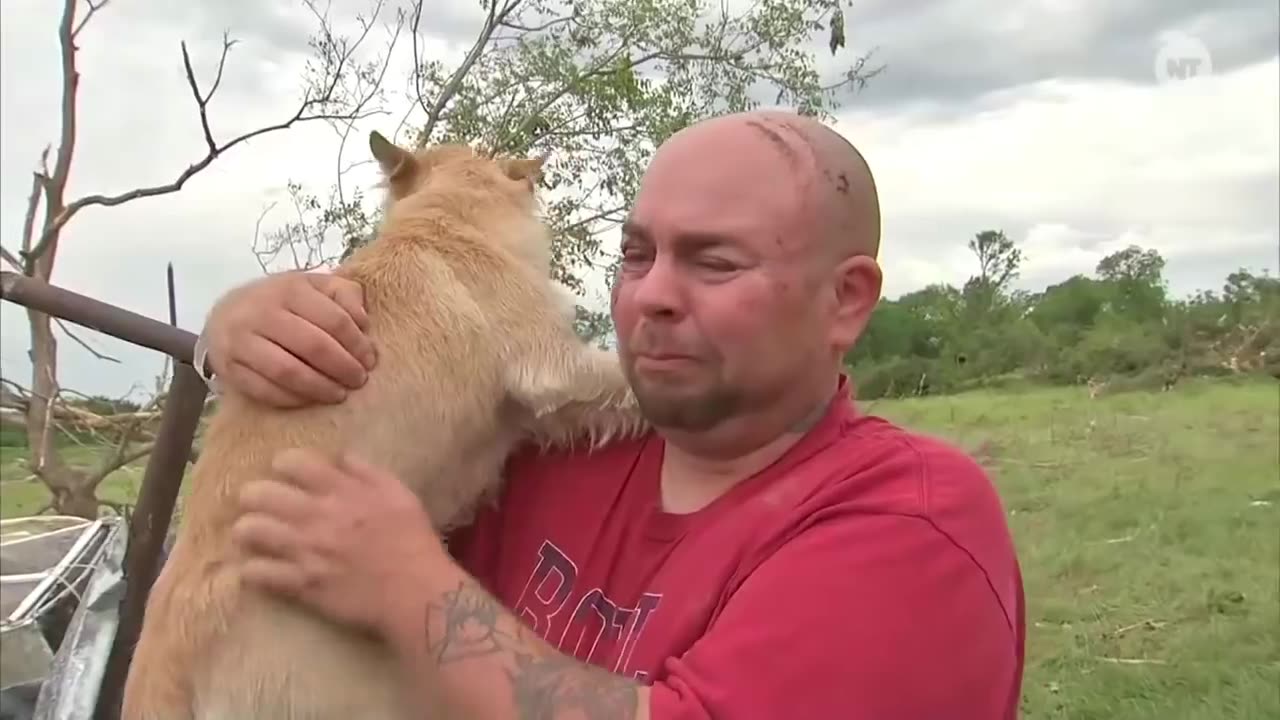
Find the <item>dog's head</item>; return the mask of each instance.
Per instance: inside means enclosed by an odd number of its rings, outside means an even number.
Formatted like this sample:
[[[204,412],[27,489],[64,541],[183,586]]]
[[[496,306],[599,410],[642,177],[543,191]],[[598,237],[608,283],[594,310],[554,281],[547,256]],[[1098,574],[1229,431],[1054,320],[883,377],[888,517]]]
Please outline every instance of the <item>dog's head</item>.
[[[550,238],[537,216],[536,186],[541,179],[546,156],[529,158],[491,157],[465,144],[442,144],[411,151],[389,141],[375,130],[369,135],[369,147],[382,172],[387,193],[385,208],[390,210],[399,203],[411,214],[416,197],[438,205],[441,200],[474,218],[481,218],[504,229],[495,232],[493,239],[511,244],[511,249],[549,270]],[[510,227],[513,222],[523,227]]]
[[[531,158],[489,157],[464,144],[443,144],[412,151],[391,142],[374,130],[369,137],[369,147],[382,172],[391,202],[403,199],[421,190],[429,180],[447,176],[462,182],[493,184],[497,189],[507,191],[515,199],[532,198],[542,175],[545,156]]]

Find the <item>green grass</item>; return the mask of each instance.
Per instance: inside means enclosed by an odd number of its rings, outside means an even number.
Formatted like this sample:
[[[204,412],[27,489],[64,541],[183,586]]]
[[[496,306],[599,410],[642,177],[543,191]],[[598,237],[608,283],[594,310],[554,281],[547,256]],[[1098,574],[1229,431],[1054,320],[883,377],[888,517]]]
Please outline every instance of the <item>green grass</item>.
[[[973,393],[955,397],[871,403],[871,412],[958,442],[988,466],[1003,496],[1023,569],[1027,595],[1028,653],[1022,715],[1030,720],[1280,718],[1280,522],[1280,385],[1269,383],[1189,383],[1169,393],[1133,392],[1090,399],[1083,389],[1036,390],[1028,393]]]
[[[29,453],[26,447],[0,446],[0,517],[8,518],[34,514],[47,505],[50,495],[44,485],[34,478],[29,469]],[[107,477],[99,489],[99,498],[119,503],[133,503],[140,488],[145,464],[145,460],[122,467]],[[60,451],[64,460],[70,465],[91,467],[105,450],[102,446],[97,447],[66,441]]]
[[[1274,382],[1217,382],[1185,382],[1169,393],[1131,392],[1090,399],[1082,388],[972,392],[960,396],[866,403],[866,410],[956,442],[987,465],[1001,491],[1018,548],[1027,593],[1028,651],[1022,716],[1028,720],[1280,718],[1280,387]],[[42,486],[23,480],[25,452],[0,447],[0,515],[32,513],[48,500]],[[105,496],[122,501],[136,492],[142,472],[139,466],[115,473],[105,484]],[[73,452],[86,460],[94,451],[76,448]]]

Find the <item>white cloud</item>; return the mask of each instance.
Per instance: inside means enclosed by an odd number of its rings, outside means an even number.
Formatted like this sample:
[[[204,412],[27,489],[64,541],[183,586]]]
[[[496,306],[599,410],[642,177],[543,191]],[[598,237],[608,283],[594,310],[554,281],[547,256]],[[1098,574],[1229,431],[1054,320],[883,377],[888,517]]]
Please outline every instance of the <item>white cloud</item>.
[[[1194,82],[1156,86],[1055,79],[1007,88],[983,97],[972,114],[958,113],[944,96],[924,112],[921,105],[860,105],[854,96],[838,127],[865,152],[877,176],[884,210],[886,291],[891,297],[932,282],[960,282],[973,270],[964,242],[981,229],[1003,228],[1026,249],[1025,285],[1035,288],[1093,268],[1098,258],[1132,240],[1164,252],[1175,291],[1216,286],[1235,265],[1276,267],[1277,123],[1277,60],[1220,71]],[[238,2],[239,10],[214,11],[201,2],[180,13],[164,0],[109,4],[82,38],[81,134],[71,195],[167,182],[205,151],[179,60],[178,43],[186,38],[201,79],[207,79],[216,62],[223,24],[241,39],[211,110],[215,132],[224,137],[292,113],[311,20],[297,6]],[[267,202],[284,199],[285,181],[297,178],[318,192],[326,190],[335,173],[337,142],[331,129],[313,124],[265,137],[229,152],[177,194],[114,208],[89,208],[73,222],[65,236],[54,279],[57,284],[160,319],[166,316],[165,263],[176,265],[180,325],[196,331],[213,301],[227,289],[261,274],[250,249],[255,220]],[[6,0],[0,11],[0,234],[6,247],[15,249],[33,165],[42,146],[57,134],[57,2]],[[123,363],[99,362],[68,339],[61,342],[62,383],[85,392],[121,394],[160,368],[155,354],[83,331]],[[19,307],[0,306],[0,368],[19,379],[28,374],[26,322]],[[475,16],[469,3],[447,2],[440,15],[459,31]],[[343,156],[348,162],[362,158],[364,137],[357,132]],[[458,53],[465,45],[430,41],[429,54]],[[361,129],[393,127],[398,118],[370,120]],[[942,11],[933,15],[979,23],[980,18]],[[874,83],[899,83],[891,69]],[[1093,26],[1081,17],[1072,32],[1083,33]],[[602,283],[593,283],[594,301],[603,303]],[[278,223],[286,218],[282,205],[272,216]],[[1065,13],[1059,0],[1045,6]]]
[[[1191,81],[1162,85],[1049,81],[1003,92],[975,115],[944,120],[911,112],[888,116],[874,109],[843,114],[837,128],[863,149],[876,174],[885,218],[882,258],[886,267],[886,293],[894,296],[937,278],[959,283],[974,270],[965,242],[980,230],[1002,228],[1025,249],[1024,285],[1039,288],[1078,272],[1090,272],[1099,258],[1131,242],[1158,249],[1168,261],[1175,292],[1219,285],[1222,268],[1239,264],[1277,268],[1276,196],[1280,170],[1280,90],[1276,80],[1280,63],[1272,60]],[[1213,257],[1214,269],[1203,267],[1206,256]]]

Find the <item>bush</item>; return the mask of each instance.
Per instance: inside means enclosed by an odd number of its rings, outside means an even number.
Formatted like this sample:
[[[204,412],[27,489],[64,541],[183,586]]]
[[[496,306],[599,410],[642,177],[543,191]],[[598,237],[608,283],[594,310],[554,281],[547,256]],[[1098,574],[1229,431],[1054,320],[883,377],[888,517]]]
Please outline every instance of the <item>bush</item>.
[[[858,399],[865,400],[887,397],[905,397],[953,392],[956,384],[955,375],[952,364],[941,360],[933,360],[917,357],[897,357],[884,360],[859,363],[849,370]]]

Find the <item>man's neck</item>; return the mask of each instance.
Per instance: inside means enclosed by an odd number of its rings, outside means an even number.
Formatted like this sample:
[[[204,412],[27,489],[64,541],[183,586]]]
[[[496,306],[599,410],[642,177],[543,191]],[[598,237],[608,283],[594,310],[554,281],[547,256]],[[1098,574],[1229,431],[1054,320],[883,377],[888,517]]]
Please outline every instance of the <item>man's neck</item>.
[[[829,407],[832,396],[828,393],[792,412],[780,422],[760,423],[758,418],[735,418],[696,438],[683,437],[679,434],[667,434],[661,474],[663,510],[674,513],[690,513],[702,508],[726,492],[739,482],[754,475],[781,457],[821,421]]]

